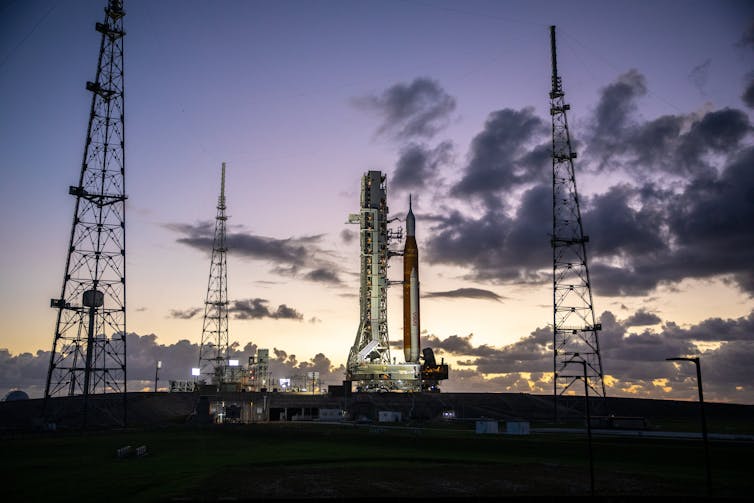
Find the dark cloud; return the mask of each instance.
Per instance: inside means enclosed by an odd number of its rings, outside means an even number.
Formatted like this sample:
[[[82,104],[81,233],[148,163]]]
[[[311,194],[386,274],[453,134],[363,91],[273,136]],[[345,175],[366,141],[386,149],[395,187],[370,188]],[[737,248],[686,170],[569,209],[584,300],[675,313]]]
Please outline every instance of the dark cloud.
[[[268,307],[268,300],[260,298],[253,298],[249,299],[245,299],[230,301],[228,307],[228,313],[235,319],[241,320],[262,319],[266,318],[277,319],[282,319],[303,320],[303,315],[295,309],[289,307],[285,304],[280,304],[276,309],[272,310]],[[190,319],[203,312],[204,309],[198,307],[182,310],[170,310],[170,316],[179,319]]]
[[[711,65],[711,59],[707,59],[707,60],[693,68],[689,74],[689,80],[699,92],[702,96],[706,96],[705,90],[707,82],[708,82]]]
[[[289,319],[302,320],[304,316],[296,310],[285,305],[285,304],[281,304],[270,316],[275,319]]]
[[[338,285],[342,283],[336,272],[339,268],[331,258],[332,253],[321,246],[323,235],[315,235],[280,239],[257,235],[242,230],[228,233],[226,237],[227,254],[243,258],[266,261],[273,264],[272,272],[282,275],[298,277],[308,280],[327,284]],[[206,253],[211,253],[214,239],[214,224],[209,222],[200,222],[196,224],[166,224],[167,228],[184,235],[176,241]]]
[[[742,35],[740,39],[737,44],[740,47],[745,47],[754,48],[754,21],[752,21],[746,31]]]
[[[203,311],[203,308],[196,307],[198,308],[193,308],[182,310],[174,309],[170,311],[169,315],[171,318],[182,319],[191,319]]]
[[[540,328],[518,341],[501,348],[484,345],[474,348],[466,354],[475,358],[468,362],[480,372],[485,374],[492,373],[531,372],[543,372],[552,371],[552,330],[545,328]]]
[[[158,387],[163,390],[167,389],[169,380],[191,380],[191,368],[198,366],[199,344],[184,339],[171,344],[161,344],[154,334],[145,335],[127,334],[129,391],[150,391],[154,389],[154,377],[156,362],[161,361],[163,365],[160,369]],[[41,397],[44,392],[44,386],[50,355],[48,351],[38,351],[34,354],[28,353],[13,355],[6,349],[0,349],[0,397],[5,395],[10,389],[23,389],[33,398]],[[279,378],[303,375],[311,371],[319,372],[321,382],[329,384],[340,384],[344,378],[345,372],[343,365],[335,366],[328,357],[320,353],[306,361],[299,362],[295,355],[289,355],[285,351],[274,348],[273,352],[277,357],[270,360],[270,370],[274,383]],[[242,346],[236,341],[229,346],[229,358],[238,359],[242,364],[246,364],[250,356],[256,355],[258,349],[256,344],[249,342]]]
[[[128,391],[150,391],[154,389],[154,377],[156,362],[161,361],[158,386],[165,389],[169,380],[191,380],[191,368],[198,366],[199,345],[184,339],[171,344],[160,344],[154,334],[144,335],[129,333],[127,339]],[[44,386],[50,355],[49,351],[39,351],[35,354],[25,353],[14,356],[4,349],[0,349],[0,394],[6,389],[19,388],[26,390],[33,397],[41,397],[44,392]],[[242,348],[235,341],[230,348],[231,357],[246,360],[248,356],[256,352],[256,346],[249,343]]]
[[[44,392],[44,386],[50,359],[50,351],[37,350],[34,354],[26,352],[13,356],[8,349],[0,348],[0,398],[13,389],[23,389],[32,398],[41,396]]]
[[[618,77],[616,81],[603,88],[597,105],[593,113],[593,119],[587,136],[589,156],[597,160],[601,168],[604,168],[606,163],[613,155],[623,153],[626,135],[626,132],[632,124],[632,116],[637,108],[637,99],[647,93],[646,78],[634,68]]]
[[[746,293],[754,293],[754,271],[751,267],[754,236],[750,229],[754,214],[754,149],[745,146],[752,130],[748,117],[741,110],[723,109],[692,117],[666,116],[642,123],[632,118],[602,118],[620,124],[630,140],[622,148],[629,167],[640,160],[647,163],[645,167],[617,172],[628,174],[642,183],[622,182],[590,197],[581,197],[582,223],[589,238],[590,270],[594,292],[599,295],[645,295],[662,283],[671,285],[687,278],[729,277]],[[425,220],[433,222],[426,256],[430,263],[455,265],[469,269],[468,278],[478,281],[544,283],[550,281],[551,253],[547,244],[552,223],[551,186],[549,182],[531,186],[522,192],[514,190],[518,182],[515,177],[508,180],[512,185],[491,194],[521,194],[516,210],[487,202],[479,214],[472,217],[451,208],[446,214],[431,215]],[[642,79],[634,75],[606,94],[628,100],[644,88]],[[663,173],[679,176],[674,186],[665,185],[651,177]],[[621,108],[629,113],[632,107],[625,105]]]
[[[638,100],[648,93],[645,76],[635,70],[631,70],[601,90],[600,98],[587,126],[585,165],[599,170],[618,171],[644,182],[648,175],[655,175],[662,172],[682,177],[695,176],[714,176],[714,171],[709,156],[726,156],[740,147],[742,141],[751,131],[751,125],[747,115],[742,111],[728,108],[709,112],[699,115],[667,115],[644,122],[637,116]],[[700,65],[700,71],[709,66]]]
[[[649,312],[643,309],[640,309],[621,323],[626,327],[637,326],[642,326],[653,325],[661,323],[661,318],[654,313]]]
[[[457,289],[448,291],[428,292],[422,294],[423,297],[428,298],[458,298],[483,299],[496,301],[500,301],[504,298],[491,290],[476,288],[459,288]]]
[[[268,303],[267,299],[255,298],[251,299],[237,300],[230,303],[228,310],[229,314],[233,314],[235,319],[245,320],[252,319],[261,319],[265,318],[282,319],[303,320],[303,315],[295,309],[289,307],[285,304],[281,304],[275,310],[271,310],[267,305]]]
[[[595,196],[589,201],[589,210],[583,212],[582,219],[590,237],[590,249],[595,255],[630,257],[643,254],[651,254],[664,251],[668,247],[663,227],[665,215],[663,210],[643,200],[641,190],[625,184],[612,186],[606,193]]]
[[[445,141],[433,148],[421,144],[411,143],[402,149],[394,171],[389,183],[393,190],[420,190],[437,183],[440,167],[450,163],[453,156],[453,146],[451,142]]]
[[[693,365],[674,365],[664,360],[669,357],[701,355],[706,390],[710,389],[710,400],[754,403],[754,368],[749,364],[754,355],[754,343],[749,335],[754,327],[754,314],[734,320],[709,319],[687,329],[682,329],[672,322],[666,324],[658,331],[645,330],[639,333],[628,333],[628,321],[618,322],[612,313],[605,311],[600,318],[603,328],[599,334],[603,365],[603,369],[608,377],[607,395],[615,396],[694,399],[696,387]],[[453,356],[457,362],[451,369],[451,379],[442,389],[449,391],[509,391],[551,393],[552,387],[552,328],[540,328],[518,341],[501,347],[485,345],[473,346],[471,335],[463,337],[452,336],[442,340],[430,334],[422,339],[422,347],[433,347],[438,353]],[[695,339],[721,342],[717,348],[704,351],[694,344]],[[628,318],[639,319],[650,313],[639,311]],[[531,376],[525,379],[520,373],[527,373]]]
[[[378,130],[378,134],[389,134],[397,139],[405,140],[411,138],[428,138],[433,136],[447,124],[451,113],[455,110],[456,102],[436,81],[428,78],[418,78],[408,84],[396,84],[386,90],[379,96],[369,96],[355,100],[356,104],[375,111],[382,117],[383,121]]]
[[[747,107],[754,109],[754,75],[749,75],[749,81],[741,97],[742,101],[744,102]]]
[[[327,268],[318,268],[310,271],[303,275],[303,278],[314,282],[335,284],[337,285],[342,283],[336,272],[331,269]]]
[[[696,387],[693,365],[667,363],[664,358],[675,356],[701,356],[706,394],[710,400],[754,403],[754,365],[754,341],[750,338],[754,325],[754,310],[747,316],[734,319],[711,318],[685,329],[669,321],[659,329],[630,333],[628,320],[619,323],[611,312],[605,310],[599,318],[604,329],[599,333],[604,372],[608,377],[608,396],[694,399]],[[542,327],[513,343],[498,347],[487,344],[473,345],[473,335],[439,338],[433,335],[422,335],[422,347],[432,347],[440,357],[451,358],[451,378],[442,388],[447,391],[552,393],[552,328]],[[156,361],[162,361],[159,386],[164,389],[168,380],[189,380],[191,368],[197,366],[199,345],[184,339],[172,344],[160,344],[154,334],[142,336],[132,333],[127,336],[128,351],[129,390],[152,390]],[[50,354],[47,350],[13,355],[6,349],[0,349],[0,396],[12,389],[24,389],[33,397],[41,397]],[[341,383],[345,373],[344,365],[336,365],[322,352],[304,362],[281,348],[272,348],[270,367],[273,379],[305,375],[309,372],[319,372],[321,381],[330,384]],[[235,341],[230,348],[230,357],[245,362],[257,352],[257,345],[250,342],[242,346]],[[703,350],[696,345],[697,341],[719,343],[715,348]],[[649,313],[640,310],[628,317],[636,320]]]
[[[631,164],[639,168],[642,173],[651,167],[660,166],[663,170],[672,172],[676,169],[674,151],[686,119],[680,116],[666,115],[641,124],[631,131],[626,133],[623,139],[627,149],[633,157]]]
[[[552,190],[550,185],[538,185],[524,192],[518,209],[513,218],[501,211],[490,209],[477,219],[466,217],[457,212],[439,218],[434,226],[427,244],[427,255],[429,263],[440,263],[458,265],[470,268],[474,279],[490,281],[543,281],[542,268],[551,267],[551,252],[548,246],[552,215]]]
[[[455,355],[468,355],[474,351],[475,349],[471,342],[473,335],[463,336],[452,335],[444,339],[440,339],[435,336],[430,334],[422,337],[421,343],[421,347],[429,347],[436,351],[439,351]]]
[[[275,358],[270,360],[270,371],[273,377],[273,381],[278,378],[288,377],[289,378],[305,376],[310,372],[318,372],[320,381],[330,384],[341,384],[345,377],[345,368],[342,364],[338,366],[333,365],[330,359],[324,353],[318,353],[307,361],[298,362],[296,355],[290,354],[283,350],[276,348],[272,348]]]
[[[664,331],[667,335],[676,339],[683,340],[712,342],[731,341],[743,341],[752,340],[754,332],[754,311],[747,316],[741,317],[734,319],[709,318],[687,329],[682,328],[672,322],[667,324],[663,327]]]
[[[483,131],[477,134],[472,141],[469,152],[469,161],[462,178],[452,189],[451,194],[460,197],[475,195],[484,197],[500,191],[508,190],[522,184],[544,179],[549,158],[547,145],[536,146],[543,138],[547,130],[545,124],[539,117],[535,116],[532,108],[525,108],[521,110],[504,109],[493,112],[487,118]]]
[[[754,219],[754,147],[750,147],[734,157],[717,180],[698,180],[690,184],[687,189],[669,204],[668,224],[677,248],[663,265],[668,268],[669,280],[680,277],[706,277],[722,274],[731,274],[742,289],[750,293],[754,293],[752,281],[752,251],[754,247],[754,235],[751,231],[751,223]]]
[[[751,125],[747,115],[741,110],[726,108],[721,110],[710,112],[704,115],[700,120],[693,122],[689,131],[681,137],[677,152],[677,159],[689,174],[698,171],[698,166],[705,166],[702,156],[709,153],[714,154],[727,154],[736,150],[745,136],[751,131]]]
[[[343,229],[340,233],[341,240],[346,244],[348,244],[352,242],[358,235],[358,233],[349,229]]]

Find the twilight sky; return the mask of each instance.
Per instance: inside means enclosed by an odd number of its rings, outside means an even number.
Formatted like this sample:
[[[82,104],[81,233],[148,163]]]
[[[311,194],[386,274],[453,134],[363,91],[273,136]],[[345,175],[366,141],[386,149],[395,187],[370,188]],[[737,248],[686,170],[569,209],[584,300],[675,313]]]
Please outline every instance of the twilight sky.
[[[600,341],[609,395],[692,398],[696,390],[691,368],[663,362],[665,357],[700,354],[710,400],[754,403],[754,133],[754,4],[748,1],[397,1],[125,1],[128,313],[130,390],[147,386],[156,359],[164,360],[162,377],[185,379],[197,361],[221,162],[227,162],[230,335],[242,357],[259,347],[274,349],[276,378],[315,369],[330,383],[338,382],[358,325],[358,242],[345,217],[358,209],[359,176],[370,168],[388,172],[390,213],[402,217],[413,192],[420,251],[424,342],[453,365],[446,390],[551,392],[551,201],[549,89],[550,83],[549,24],[558,25],[559,61],[578,157],[576,165],[597,313],[603,325]],[[90,100],[84,83],[94,77],[104,1],[0,0],[0,236],[0,395],[16,386],[38,396],[47,368],[56,316],[48,300],[59,295],[74,202],[66,191],[78,178]],[[391,340],[401,339],[400,288],[391,289],[388,306]],[[392,262],[390,277],[399,280],[400,263]]]

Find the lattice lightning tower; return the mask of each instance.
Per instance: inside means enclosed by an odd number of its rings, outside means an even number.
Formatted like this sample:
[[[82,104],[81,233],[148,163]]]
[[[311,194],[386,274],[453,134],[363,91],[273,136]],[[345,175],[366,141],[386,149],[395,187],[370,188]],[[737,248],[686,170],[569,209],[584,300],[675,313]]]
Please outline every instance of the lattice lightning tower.
[[[225,163],[222,163],[221,186],[220,195],[218,200],[216,221],[208,287],[206,296],[202,335],[199,358],[199,368],[202,376],[209,377],[212,382],[218,384],[222,382],[227,363],[229,339],[228,330],[228,310],[226,244],[226,225],[227,221],[225,195]]]
[[[123,18],[125,14],[121,0],[108,0],[103,23],[96,23],[96,30],[102,34],[95,81],[86,83],[86,89],[93,94],[79,182],[68,189],[76,201],[61,293],[59,298],[51,300],[51,306],[58,311],[50,361],[45,388],[45,411],[50,397],[64,395],[83,395],[83,421],[86,426],[88,395],[98,393],[123,393],[123,424],[126,420],[126,326],[125,179],[124,125]]]
[[[583,378],[583,365],[571,363],[585,361],[588,385],[600,397],[606,397],[598,337],[601,325],[596,323],[587,260],[586,245],[589,236],[584,235],[575,178],[573,160],[577,157],[571,145],[566,113],[571,107],[565,103],[562,83],[557,71],[555,28],[550,28],[551,40],[552,72],[551,110],[552,124],[553,212],[553,227],[551,244],[553,249],[553,292],[554,398],[556,419],[558,397],[567,391],[579,378]]]

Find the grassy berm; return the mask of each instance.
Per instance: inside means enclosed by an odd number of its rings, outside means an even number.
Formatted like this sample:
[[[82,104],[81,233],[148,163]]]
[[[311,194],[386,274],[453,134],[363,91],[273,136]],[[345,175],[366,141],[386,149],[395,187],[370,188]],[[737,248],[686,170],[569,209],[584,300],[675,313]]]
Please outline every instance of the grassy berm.
[[[472,430],[444,429],[395,429],[373,425],[359,427],[316,424],[291,423],[213,426],[103,432],[20,435],[2,438],[3,501],[204,501],[285,498],[320,498],[435,497],[460,498],[546,495],[574,497],[590,493],[586,436],[576,435],[535,435],[518,437],[503,435],[476,435]],[[595,479],[596,495],[632,498],[638,496],[706,496],[702,444],[700,440],[594,438]],[[742,498],[754,493],[754,465],[751,442],[711,442],[714,495]],[[147,445],[148,456],[117,459],[116,448]]]

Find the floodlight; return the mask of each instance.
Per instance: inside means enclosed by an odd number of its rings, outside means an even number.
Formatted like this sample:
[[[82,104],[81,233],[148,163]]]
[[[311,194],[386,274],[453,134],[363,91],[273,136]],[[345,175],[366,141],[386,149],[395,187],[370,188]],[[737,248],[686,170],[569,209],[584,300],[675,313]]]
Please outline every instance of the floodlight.
[[[191,375],[194,376],[200,376],[201,374],[201,369],[199,368],[192,368],[191,371]]]
[[[236,367],[239,366],[239,360],[237,359],[231,359],[228,361],[228,365],[232,367]]]

